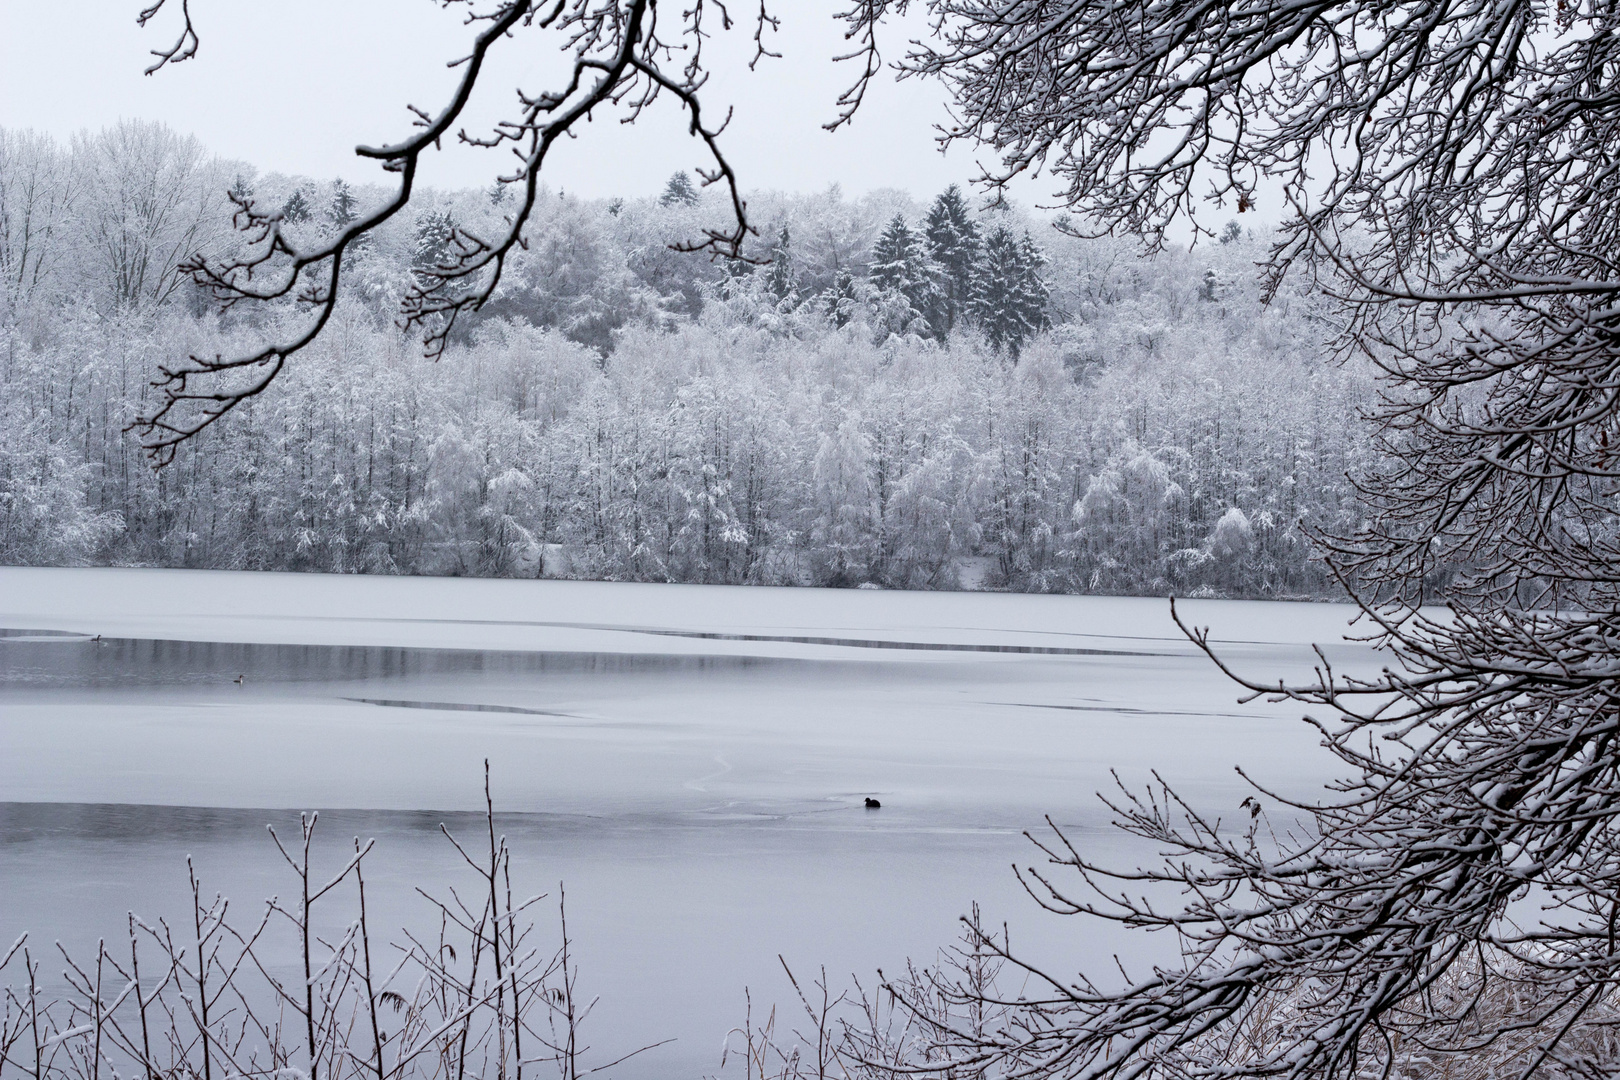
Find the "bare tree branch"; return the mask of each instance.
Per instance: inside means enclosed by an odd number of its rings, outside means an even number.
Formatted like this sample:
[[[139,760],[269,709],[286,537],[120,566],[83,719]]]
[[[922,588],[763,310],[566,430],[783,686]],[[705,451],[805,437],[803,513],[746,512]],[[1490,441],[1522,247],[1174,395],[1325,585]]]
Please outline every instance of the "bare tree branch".
[[[451,64],[462,73],[448,101],[436,114],[414,107],[416,133],[397,144],[357,147],[357,154],[400,176],[394,196],[320,244],[301,244],[285,233],[281,211],[260,208],[252,196],[234,192],[235,222],[247,245],[247,254],[219,261],[197,256],[183,267],[224,306],[291,299],[313,313],[302,332],[242,356],[191,356],[183,363],[160,368],[158,406],[133,424],[156,465],[171,461],[175,448],[245,401],[267,390],[288,361],[321,335],[339,301],[346,259],[359,242],[412,202],[421,156],[450,135],[469,146],[510,149],[516,168],[497,179],[522,194],[498,235],[486,238],[456,226],[448,239],[449,260],[424,270],[402,303],[401,322],[421,329],[429,356],[441,353],[459,315],[479,309],[491,296],[535,206],[542,169],[553,147],[601,109],[617,109],[632,123],[664,93],[675,100],[687,118],[687,131],[702,143],[713,167],[699,172],[706,184],[721,184],[727,192],[732,225],[708,229],[680,249],[740,259],[742,243],[752,231],[736,176],[719,141],[726,125],[706,122],[699,96],[708,76],[701,59],[706,19],[713,10],[730,29],[730,15],[714,0],[696,0],[674,17],[670,34],[661,33],[658,9],[650,0],[507,0],[480,11],[473,0],[446,0],[446,6],[466,3],[468,25],[478,27],[470,53]],[[535,94],[518,91],[519,114],[479,136],[457,126],[493,50],[507,49],[522,36],[547,36],[572,57],[569,75],[560,87]],[[182,4],[186,36],[153,67],[189,58],[197,48],[189,8]],[[776,24],[762,3],[755,24],[756,60],[768,55],[764,34]],[[162,2],[142,12],[143,23],[159,13]]]
[[[1326,711],[1312,722],[1350,776],[1319,802],[1294,802],[1257,786],[1235,828],[1198,811],[1163,784],[1107,799],[1120,826],[1167,853],[1163,865],[1130,871],[1097,866],[1059,831],[1039,846],[1049,865],[1021,872],[1027,888],[1046,908],[1174,934],[1183,962],[1110,984],[1056,976],[982,931],[971,938],[1033,985],[989,1031],[942,1019],[898,1071],[1081,1077],[1332,1077],[1412,1075],[1500,1040],[1518,1047],[1503,1066],[1523,1075],[1603,1067],[1564,1054],[1611,1017],[1620,976],[1620,515],[1620,197],[1620,14],[1612,4],[1476,0],[1260,3],[1165,0],[928,0],[932,31],[898,66],[949,87],[957,121],[940,136],[1001,152],[987,185],[1043,168],[1063,181],[1062,201],[1085,216],[1074,230],[1164,236],[1177,221],[1205,236],[1199,209],[1273,203],[1283,224],[1267,268],[1274,286],[1291,266],[1305,269],[1338,304],[1337,348],[1369,357],[1383,372],[1378,469],[1354,478],[1368,512],[1362,530],[1318,539],[1324,557],[1394,661],[1379,677],[1345,679],[1322,658],[1314,684],[1273,684],[1225,669],[1250,691]],[[871,73],[881,23],[906,3],[865,0],[843,16]],[[931,993],[960,1008],[993,998],[926,979],[895,987],[915,1017],[932,1017]],[[1485,1001],[1504,980],[1523,996],[1490,1026],[1437,986]],[[1543,903],[1540,918],[1512,917],[1527,894]],[[1219,664],[1207,632],[1183,628]]]

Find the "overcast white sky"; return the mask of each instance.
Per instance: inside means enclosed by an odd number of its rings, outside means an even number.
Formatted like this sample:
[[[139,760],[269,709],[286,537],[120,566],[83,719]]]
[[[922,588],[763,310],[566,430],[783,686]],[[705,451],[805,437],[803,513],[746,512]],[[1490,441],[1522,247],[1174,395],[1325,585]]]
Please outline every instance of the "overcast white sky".
[[[190,0],[203,40],[198,59],[144,78],[149,50],[172,41],[177,23],[170,17],[141,31],[134,22],[142,0],[0,0],[0,126],[39,129],[62,137],[129,117],[159,120],[198,137],[215,152],[269,170],[374,183],[385,178],[378,168],[353,156],[355,144],[390,142],[408,132],[407,102],[437,112],[452,77],[443,62],[464,52],[471,31],[431,0]],[[933,125],[944,120],[944,92],[934,83],[881,81],[852,127],[831,135],[820,127],[835,115],[834,101],[854,72],[831,58],[847,48],[832,14],[841,5],[833,0],[794,0],[775,4],[783,23],[775,45],[785,56],[746,71],[752,26],[739,27],[718,44],[706,109],[736,108],[725,146],[747,189],[816,190],[838,181],[849,194],[896,186],[923,198],[977,173],[971,156],[961,147],[942,157],[933,141]],[[660,189],[671,172],[703,163],[700,146],[687,137],[673,108],[630,127],[597,120],[546,169],[549,186],[593,196],[650,194]],[[512,87],[539,90],[556,61],[550,42],[533,33],[509,42],[482,82],[487,88],[472,115],[474,122],[511,114]],[[428,167],[427,182],[445,187],[486,186],[505,163],[494,153],[447,149]],[[898,57],[914,27],[893,28],[885,52]],[[1035,203],[1049,188],[1044,184],[1015,192],[1022,201]]]

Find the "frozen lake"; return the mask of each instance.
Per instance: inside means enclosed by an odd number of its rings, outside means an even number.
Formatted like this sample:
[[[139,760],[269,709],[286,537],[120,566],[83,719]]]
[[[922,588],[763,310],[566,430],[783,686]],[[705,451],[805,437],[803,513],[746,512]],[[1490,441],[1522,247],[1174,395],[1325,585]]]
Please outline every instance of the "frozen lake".
[[[484,759],[490,759],[499,821],[534,892],[564,882],[585,991],[603,996],[586,1034],[607,1058],[650,1041],[675,1038],[611,1075],[691,1077],[716,1071],[725,1030],[742,1022],[745,985],[756,1001],[786,1000],[778,953],[803,975],[824,964],[836,983],[935,954],[973,901],[1052,967],[1099,969],[1158,945],[1038,910],[1009,869],[1038,855],[1023,835],[1050,814],[1089,856],[1134,867],[1155,854],[1112,831],[1093,792],[1111,786],[1111,770],[1138,787],[1155,769],[1200,807],[1232,817],[1248,791],[1232,770],[1237,763],[1274,786],[1307,795],[1334,773],[1296,707],[1237,703],[1237,689],[1180,635],[1163,600],[124,570],[0,569],[0,945],[21,934],[82,949],[120,932],[126,910],[152,917],[184,911],[186,854],[206,881],[246,908],[290,886],[263,826],[296,827],[297,809],[318,809],[332,864],[355,835],[378,838],[367,894],[382,897],[384,925],[408,924],[423,914],[409,887],[465,880],[438,827],[474,832]],[[1201,600],[1184,605],[1189,620],[1210,627],[1233,666],[1267,678],[1308,673],[1315,641],[1341,666],[1377,665],[1366,646],[1345,642],[1347,607]]]

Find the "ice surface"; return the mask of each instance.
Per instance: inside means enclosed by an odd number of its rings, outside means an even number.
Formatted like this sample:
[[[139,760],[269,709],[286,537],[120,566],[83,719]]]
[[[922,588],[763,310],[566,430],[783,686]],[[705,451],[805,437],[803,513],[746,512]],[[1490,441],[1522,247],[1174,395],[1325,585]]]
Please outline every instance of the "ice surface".
[[[1133,598],[548,581],[481,580],[175,570],[0,568],[0,618],[9,627],[196,641],[400,646],[718,655],[832,656],[811,645],[671,636],[654,631],[827,637],[1041,647],[1152,648],[1190,655],[1192,650],[1170,623],[1166,601]],[[1338,641],[1350,612],[1341,605],[1234,601],[1182,601],[1193,622],[1213,625],[1217,640],[1289,646]]]
[[[806,971],[824,963],[837,978],[932,955],[973,900],[1059,966],[1104,967],[1115,950],[1145,960],[1159,946],[1040,912],[1019,890],[1008,865],[1036,855],[1021,834],[1051,813],[1091,855],[1132,866],[1155,855],[1111,831],[1093,793],[1118,774],[1137,785],[1155,768],[1203,807],[1232,816],[1246,793],[1232,766],[1304,795],[1334,774],[1294,706],[1237,703],[1238,691],[1173,627],[1164,600],[91,569],[0,569],[0,939],[22,931],[83,944],[116,931],[126,910],[179,911],[188,851],[207,879],[243,904],[285,889],[262,827],[298,808],[320,808],[333,859],[352,835],[378,836],[373,895],[391,894],[394,924],[418,916],[406,884],[448,882],[457,864],[435,829],[478,805],[485,757],[524,875],[537,890],[564,879],[586,981],[603,996],[593,1042],[608,1052],[675,1035],[680,1041],[614,1071],[615,1076],[692,1075],[715,1071],[722,1034],[741,1019],[743,986],[769,1001],[785,991],[775,954]],[[1202,601],[1184,606],[1238,668],[1270,677],[1308,673],[1311,641],[1326,643],[1336,664],[1377,665],[1366,646],[1340,642],[1351,610],[1340,606]]]

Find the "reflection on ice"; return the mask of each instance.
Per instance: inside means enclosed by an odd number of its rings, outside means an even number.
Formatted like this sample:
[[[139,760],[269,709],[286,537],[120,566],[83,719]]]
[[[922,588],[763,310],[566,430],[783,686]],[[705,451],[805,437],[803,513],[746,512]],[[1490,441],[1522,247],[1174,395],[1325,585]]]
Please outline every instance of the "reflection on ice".
[[[362,698],[346,698],[343,700],[384,707],[426,709],[440,711],[462,711],[508,713],[526,715],[573,717],[574,714],[552,710],[534,709],[503,705]]]
[[[530,675],[560,672],[581,672],[608,675],[633,671],[740,669],[771,663],[769,659],[744,656],[720,656],[507,651],[356,646],[232,643],[181,640],[104,638],[62,632],[0,629],[0,687],[38,686],[63,687],[208,686],[238,682],[269,683],[339,682],[434,675]]]

